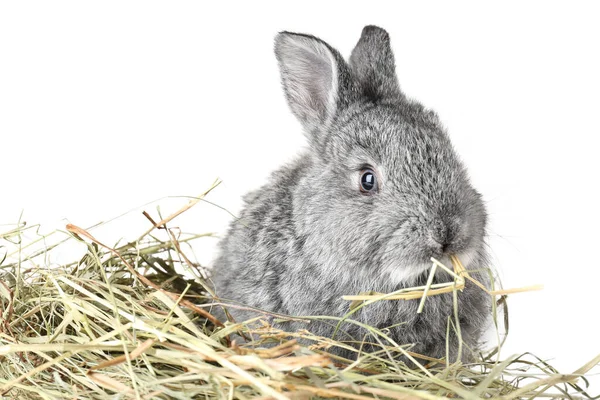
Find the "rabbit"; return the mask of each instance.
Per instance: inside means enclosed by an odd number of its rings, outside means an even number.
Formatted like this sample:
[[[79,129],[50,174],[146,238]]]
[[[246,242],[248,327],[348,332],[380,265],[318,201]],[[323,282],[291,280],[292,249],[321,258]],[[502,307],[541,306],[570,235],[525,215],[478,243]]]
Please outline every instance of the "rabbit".
[[[213,285],[217,298],[235,301],[249,307],[229,307],[230,315],[238,322],[261,315],[252,308],[292,316],[345,316],[349,311],[349,303],[342,296],[372,291],[384,293],[425,284],[431,267],[431,256],[449,264],[448,256],[455,253],[474,277],[487,285],[486,212],[482,197],[472,186],[466,171],[437,115],[400,91],[389,35],[383,28],[366,26],[348,62],[331,46],[315,36],[283,31],[275,37],[275,51],[285,96],[292,112],[301,124],[309,145],[297,158],[273,173],[266,185],[246,195],[239,220],[233,221],[221,242],[213,267]],[[396,343],[415,353],[431,357],[469,360],[479,344],[490,314],[491,299],[483,290],[468,282],[464,290],[457,292],[462,351],[459,355],[452,293],[428,297],[421,313],[416,313],[420,300],[392,300],[376,302],[358,309],[341,327],[335,339],[347,341],[350,346],[329,349],[332,353],[348,358],[356,358],[356,348],[373,351],[377,342],[360,324],[367,324],[382,330]],[[280,323],[287,329],[307,329],[316,335],[332,337],[337,321],[292,321]],[[453,281],[447,273],[438,271],[434,282]]]

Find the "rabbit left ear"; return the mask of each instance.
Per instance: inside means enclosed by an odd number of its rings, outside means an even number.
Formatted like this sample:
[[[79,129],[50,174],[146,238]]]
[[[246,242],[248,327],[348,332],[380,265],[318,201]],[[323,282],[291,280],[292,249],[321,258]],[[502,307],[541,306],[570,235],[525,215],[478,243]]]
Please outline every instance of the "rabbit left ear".
[[[338,52],[323,41],[313,36],[287,32],[283,32],[277,35],[275,42],[275,52],[279,64],[283,86],[291,110],[303,125],[308,135],[320,126],[327,123],[335,114],[343,103],[348,101],[351,90],[350,74],[346,63]]]
[[[376,101],[382,99],[399,98],[403,97],[396,77],[394,56],[391,48],[389,34],[383,29],[373,25],[364,27],[360,40],[352,52],[349,62],[351,71],[359,83],[363,93],[367,97]]]

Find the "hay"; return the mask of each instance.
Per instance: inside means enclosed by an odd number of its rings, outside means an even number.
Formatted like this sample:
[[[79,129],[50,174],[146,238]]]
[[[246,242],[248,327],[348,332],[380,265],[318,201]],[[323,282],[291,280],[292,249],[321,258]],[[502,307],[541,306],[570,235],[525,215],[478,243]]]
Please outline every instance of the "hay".
[[[383,330],[365,326],[372,336],[364,339],[379,345],[381,350],[372,353],[358,352],[358,360],[346,360],[326,353],[331,346],[350,347],[331,338],[314,337],[308,330],[284,332],[269,325],[266,318],[224,325],[211,316],[201,269],[186,255],[189,243],[206,235],[182,235],[170,227],[173,219],[203,199],[204,194],[158,224],[145,212],[152,226],[136,240],[114,248],[103,243],[84,229],[69,224],[67,231],[38,236],[26,243],[25,237],[37,229],[20,223],[6,229],[0,236],[0,303],[0,396],[17,399],[251,399],[344,399],[537,398],[589,398],[585,376],[600,360],[600,355],[570,374],[561,374],[546,362],[530,354],[515,355],[503,360],[497,359],[499,348],[493,349],[474,364],[436,360],[410,352],[410,346],[394,343]],[[87,249],[83,258],[73,263],[48,267],[48,255],[67,241],[84,243]],[[472,283],[458,260],[454,265],[455,280],[443,288],[428,284],[409,297],[423,301],[441,289],[455,292],[463,285]],[[391,294],[370,294],[349,298],[355,309],[373,301],[381,301]],[[397,360],[400,353],[408,359],[420,358],[430,361],[426,368],[418,363],[407,365]],[[340,323],[340,318],[316,316],[311,318]],[[235,332],[250,339],[246,342],[232,339]],[[184,265],[192,279],[176,272]],[[499,296],[498,307],[506,307],[505,296]],[[48,246],[49,238],[61,236],[59,240]],[[495,310],[494,321],[498,327],[502,325]],[[358,324],[348,314],[344,321]],[[158,240],[158,232],[167,237]],[[434,262],[435,268],[447,268]]]

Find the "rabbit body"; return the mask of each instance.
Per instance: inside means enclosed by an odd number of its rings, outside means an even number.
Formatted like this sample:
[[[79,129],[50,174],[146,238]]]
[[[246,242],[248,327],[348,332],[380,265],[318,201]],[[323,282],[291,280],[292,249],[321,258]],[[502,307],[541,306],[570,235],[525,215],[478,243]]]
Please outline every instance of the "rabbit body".
[[[431,265],[431,256],[447,262],[449,254],[456,254],[475,278],[487,283],[486,274],[481,272],[486,266],[485,236],[486,214],[481,197],[470,184],[467,174],[437,116],[401,92],[396,78],[394,60],[387,32],[380,28],[367,26],[348,62],[326,43],[313,36],[283,32],[277,36],[275,50],[287,99],[292,111],[303,125],[310,147],[294,161],[274,172],[267,184],[245,197],[245,207],[220,244],[220,254],[214,264],[213,281],[217,296],[270,312],[295,316],[343,316],[349,312],[349,302],[342,300],[341,296],[372,291],[385,293],[425,284]],[[428,297],[422,313],[417,313],[419,300],[381,301],[365,306],[351,316],[352,320],[382,329],[399,345],[411,345],[410,350],[433,357],[458,356],[457,335],[452,327],[448,331],[449,317],[454,321],[453,293]],[[489,313],[491,301],[487,294],[473,285],[468,284],[457,296],[461,338],[464,343],[462,356],[469,357],[468,350],[476,348]],[[375,342],[358,323],[345,322],[337,338],[359,346],[361,342]],[[331,336],[337,321],[287,322],[287,329],[306,328],[317,335]],[[248,308],[228,308],[237,322],[260,315]],[[434,282],[451,281],[449,274],[438,272]],[[351,350],[334,349],[339,354],[352,357]]]

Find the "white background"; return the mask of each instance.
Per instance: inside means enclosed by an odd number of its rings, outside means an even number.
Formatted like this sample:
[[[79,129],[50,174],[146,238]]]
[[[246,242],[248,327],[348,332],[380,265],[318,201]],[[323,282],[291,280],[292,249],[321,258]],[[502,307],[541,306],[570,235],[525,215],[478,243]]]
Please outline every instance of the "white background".
[[[0,223],[16,222],[22,209],[27,223],[42,222],[45,232],[70,222],[86,227],[164,196],[198,195],[219,176],[224,183],[208,198],[236,214],[240,206],[240,196],[263,183],[270,172],[295,154],[305,144],[299,126],[285,104],[272,47],[273,36],[282,29],[317,34],[348,56],[365,24],[379,24],[391,33],[400,82],[405,93],[439,112],[478,189],[484,194],[490,215],[489,244],[506,288],[542,283],[546,290],[510,297],[511,333],[503,355],[528,351],[550,360],[563,372],[569,372],[600,353],[598,336],[600,263],[598,256],[600,216],[598,205],[600,74],[600,10],[590,2],[538,3],[427,2],[401,3],[366,2],[224,3],[216,6],[198,2],[3,2],[0,8],[0,103],[1,173]],[[188,232],[223,231],[230,215],[204,203],[177,222]],[[109,244],[149,226],[138,211],[94,233]],[[207,239],[197,247],[197,259],[209,265],[216,239]],[[186,200],[164,203],[165,213]],[[154,204],[142,208],[156,215]],[[591,394],[600,394],[598,383]]]

